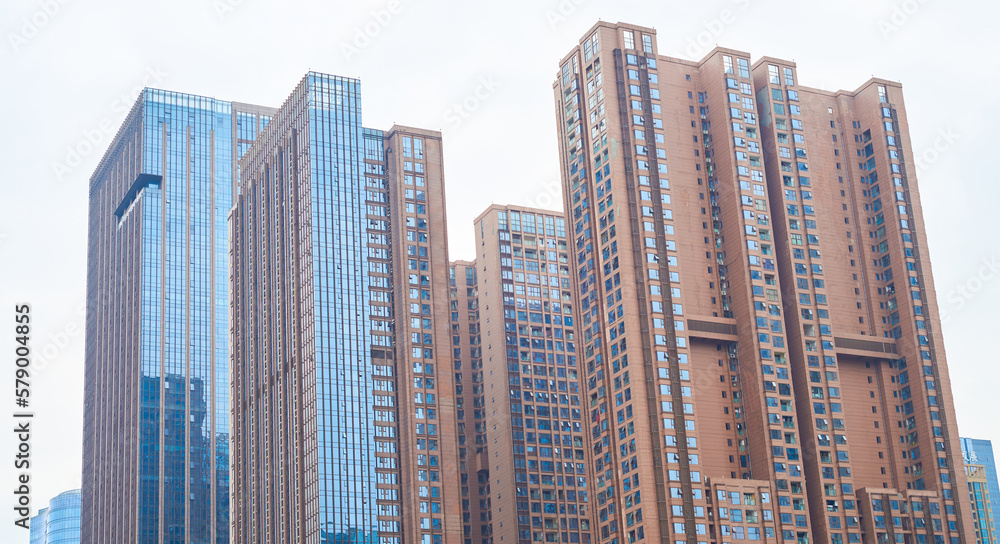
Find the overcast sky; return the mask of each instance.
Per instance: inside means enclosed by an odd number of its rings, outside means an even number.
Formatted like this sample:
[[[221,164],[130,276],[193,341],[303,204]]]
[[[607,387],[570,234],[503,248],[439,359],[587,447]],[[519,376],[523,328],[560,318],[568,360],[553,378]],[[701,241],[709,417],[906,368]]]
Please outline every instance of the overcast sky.
[[[512,0],[485,3],[432,0],[355,1],[175,0],[157,3],[120,0],[6,0],[0,4],[0,67],[2,122],[0,134],[0,315],[4,371],[0,413],[10,422],[14,302],[32,303],[36,378],[32,383],[33,513],[57,493],[80,485],[87,183],[93,169],[142,85],[264,105],[279,106],[308,69],[362,79],[364,126],[385,129],[396,123],[444,131],[451,259],[474,258],[471,220],[492,202],[561,208],[552,86],[558,62],[598,19],[656,27],[660,54],[698,59],[717,44],[750,52],[754,59],[767,55],[797,61],[800,84],[829,90],[854,89],[874,75],[902,82],[915,154],[923,164],[918,175],[939,302],[947,316],[943,326],[961,434],[1000,441],[995,384],[1000,383],[997,349],[990,343],[998,324],[1000,256],[994,221],[998,215],[997,151],[980,135],[999,126],[997,40],[998,3],[932,0],[841,0],[834,2],[743,0],[672,1]],[[2,432],[0,458],[0,541],[27,542],[27,531],[12,529],[13,434]]]

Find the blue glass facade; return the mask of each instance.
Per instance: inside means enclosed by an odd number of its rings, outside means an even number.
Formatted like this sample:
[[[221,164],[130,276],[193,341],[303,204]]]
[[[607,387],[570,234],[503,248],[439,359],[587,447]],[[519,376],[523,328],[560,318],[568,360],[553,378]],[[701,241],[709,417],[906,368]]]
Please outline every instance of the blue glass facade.
[[[366,217],[365,134],[361,124],[360,83],[356,80],[309,73],[246,154],[241,164],[239,195],[231,215],[233,319],[232,345],[233,395],[239,410],[233,410],[234,542],[296,542],[304,539],[326,543],[379,543],[376,436],[375,413],[378,376],[372,360],[372,318],[369,267],[372,254]],[[381,136],[368,132],[369,145],[381,148]]]
[[[38,514],[32,517],[30,523],[30,544],[45,544],[45,523],[48,511],[47,507],[39,510]]]
[[[360,81],[310,73],[308,77],[309,95],[311,205],[313,222],[318,227],[312,230],[316,352],[319,497],[321,542],[377,542],[375,496],[373,397],[373,370],[369,354],[370,320],[367,269],[368,252],[364,213],[365,190],[362,160],[363,142],[361,120]]]
[[[151,515],[140,518],[139,540],[155,539],[162,527],[165,542],[211,541],[213,488],[218,496],[228,496],[228,459],[212,451],[217,442],[228,443],[227,261],[228,249],[225,218],[232,201],[231,105],[212,99],[159,91],[145,92],[144,172],[160,177],[160,184],[147,187],[143,206],[141,363],[144,402],[142,412],[144,443],[155,443],[158,436],[162,437],[160,452],[147,451],[141,464],[140,510],[148,504]],[[227,512],[219,512],[221,528],[227,529]],[[222,460],[222,466],[213,467],[215,458]],[[209,413],[214,400],[216,413]]]
[[[31,519],[30,526],[30,544],[78,544],[80,541],[81,490],[72,490],[61,493],[51,500],[48,507],[40,510],[38,514]]]
[[[998,530],[996,517],[1000,511],[1000,485],[998,481],[997,467],[991,441],[964,437],[960,439],[964,460],[967,464],[982,465],[986,468],[987,483],[990,499],[991,510],[994,517],[992,543],[1000,543],[1000,535]]]
[[[229,529],[228,213],[233,201],[236,144],[242,135],[233,128],[247,117],[236,118],[231,102],[146,88],[91,181],[91,196],[84,469],[84,542],[126,540],[146,543],[228,543]]]

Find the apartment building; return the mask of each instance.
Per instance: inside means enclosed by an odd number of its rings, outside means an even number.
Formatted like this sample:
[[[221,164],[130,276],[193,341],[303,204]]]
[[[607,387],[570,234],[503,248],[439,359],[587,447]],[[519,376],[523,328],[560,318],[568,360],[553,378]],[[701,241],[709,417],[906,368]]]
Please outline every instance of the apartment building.
[[[477,273],[475,261],[452,261],[449,273],[451,289],[451,319],[456,395],[456,408],[459,438],[459,459],[461,475],[464,544],[489,544],[492,534],[489,466],[486,443],[485,414],[483,391],[483,377]]]
[[[556,212],[513,206],[492,205],[475,220],[476,271],[485,430],[485,466],[477,467],[488,474],[492,542],[592,542],[591,478],[584,444],[580,370],[578,364],[577,339],[565,219]]]
[[[602,22],[594,26],[561,62],[554,88],[572,275],[577,293],[590,453],[596,473],[591,491],[599,542],[654,540],[684,543],[755,541],[774,542],[971,542],[971,519],[953,406],[900,84],[875,78],[853,91],[828,92],[799,85],[795,63],[766,57],[754,63],[747,52],[718,48],[696,61],[660,56],[652,28]],[[892,515],[884,500],[898,507]]]

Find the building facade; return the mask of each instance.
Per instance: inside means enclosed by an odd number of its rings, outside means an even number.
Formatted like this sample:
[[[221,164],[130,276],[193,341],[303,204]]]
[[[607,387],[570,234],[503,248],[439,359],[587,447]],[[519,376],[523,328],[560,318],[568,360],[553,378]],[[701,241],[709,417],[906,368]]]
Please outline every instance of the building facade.
[[[599,22],[563,60],[554,85],[565,213],[494,204],[475,220],[476,260],[449,262],[441,134],[398,125],[385,132],[363,127],[359,81],[309,72],[279,110],[149,89],[137,101],[90,182],[82,542],[240,543],[495,544],[505,542],[626,543],[842,542],[969,543],[988,532],[989,468],[967,470],[956,422],[900,84],[875,78],[853,91],[828,92],[801,86],[793,62],[718,47],[698,62],[660,56],[653,29]],[[37,519],[56,519],[52,506]]]
[[[572,273],[579,299],[578,310],[591,457],[594,461],[595,540],[605,543],[645,540],[691,544],[713,542],[973,542],[972,520],[941,333],[900,84],[874,78],[854,91],[827,92],[799,85],[795,63],[766,57],[752,64],[748,53],[719,47],[697,62],[658,55],[655,30],[628,24],[597,23],[561,62],[554,88]]]
[[[577,354],[578,328],[575,321],[565,218],[557,212],[512,206],[493,205],[475,220],[476,245],[476,268],[486,450],[485,465],[476,468],[487,473],[489,501],[492,542],[557,542],[588,543],[592,542],[592,478],[585,443],[581,377]]]
[[[90,180],[81,540],[88,543],[135,542],[146,543],[229,542],[229,490],[228,251],[226,215],[233,202],[234,174],[240,140],[247,140],[269,119],[265,109],[179,93],[147,89],[140,96]]]
[[[991,502],[992,498],[989,487],[989,481],[985,466],[981,465],[965,464],[968,486],[968,492],[973,514],[973,519],[977,544],[995,544],[995,539],[993,538],[995,527],[994,515]]]
[[[437,132],[395,126],[387,133],[362,127],[359,81],[313,73],[305,77],[242,160],[240,190],[230,218],[231,242],[233,441],[233,542],[282,542],[461,543],[462,529],[455,389],[451,343],[450,295],[441,139]]]
[[[491,487],[486,432],[482,354],[478,297],[478,275],[475,261],[452,261],[449,273],[451,289],[451,327],[453,355],[455,368],[456,410],[458,422],[464,544],[490,544],[492,535],[491,510]]]
[[[962,437],[961,444],[967,471],[973,466],[977,466],[974,476],[970,473],[969,480],[970,500],[972,504],[974,520],[976,524],[976,534],[979,542],[994,544],[1000,542],[996,520],[997,513],[1000,512],[1000,485],[998,485],[997,470],[991,441],[987,440],[967,438]]]
[[[37,515],[31,518],[30,525],[30,544],[79,544],[81,540],[80,528],[81,514],[81,497],[80,490],[70,490],[62,493],[50,500],[48,507],[40,509]]]

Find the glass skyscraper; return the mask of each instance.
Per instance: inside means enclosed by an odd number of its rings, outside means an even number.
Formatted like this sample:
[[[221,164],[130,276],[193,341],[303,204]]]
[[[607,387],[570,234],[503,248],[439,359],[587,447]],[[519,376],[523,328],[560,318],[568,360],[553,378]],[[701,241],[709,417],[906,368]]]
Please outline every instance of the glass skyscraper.
[[[71,490],[59,494],[50,501],[48,507],[39,510],[38,514],[31,519],[30,526],[30,544],[78,544],[80,540],[80,513],[81,497],[80,490]]]
[[[241,160],[239,193],[230,217],[231,243],[233,442],[233,543],[282,542],[455,544],[462,536],[455,391],[448,307],[448,263],[440,133],[394,125],[388,132],[362,128],[359,80],[309,72]]]
[[[246,157],[239,199],[233,213],[234,391],[244,409],[235,414],[239,432],[246,431],[234,452],[234,472],[238,483],[234,540],[242,542],[285,541],[319,538],[319,542],[377,542],[374,404],[374,371],[371,361],[367,231],[365,227],[363,141],[358,81],[309,73]]]
[[[306,77],[308,92],[308,121],[314,131],[309,138],[309,194],[312,224],[325,227],[311,231],[314,320],[313,329],[315,343],[317,460],[320,542],[377,542],[375,495],[375,428],[370,409],[374,406],[374,374],[369,351],[370,325],[367,267],[368,252],[364,213],[364,179],[361,165],[362,143],[360,81],[311,74]]]
[[[82,542],[226,543],[229,531],[229,487],[228,246],[226,218],[232,204],[237,154],[270,117],[265,109],[179,93],[145,89],[91,179],[90,188],[82,517]]]
[[[310,72],[280,110],[152,89],[145,89],[91,179],[90,194],[82,516],[83,543],[331,542],[453,544],[462,537],[457,415],[448,318],[448,263],[441,139],[439,132],[396,126],[387,132],[362,128],[359,81]]]
[[[1000,543],[996,519],[1000,510],[1000,486],[998,482],[997,468],[991,441],[964,437],[960,439],[964,461],[968,465],[979,465],[983,467],[985,482],[973,482],[970,477],[970,492],[972,493],[973,509],[978,524],[987,528],[978,533],[981,542],[991,544]],[[974,503],[982,501],[983,495],[988,495],[989,508]],[[979,489],[977,498],[975,490],[971,489],[975,486],[985,486],[987,490]],[[981,516],[983,512],[989,512],[993,517]]]

